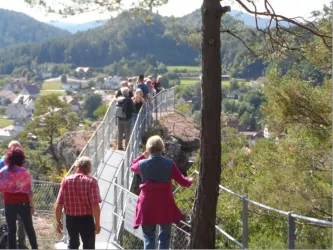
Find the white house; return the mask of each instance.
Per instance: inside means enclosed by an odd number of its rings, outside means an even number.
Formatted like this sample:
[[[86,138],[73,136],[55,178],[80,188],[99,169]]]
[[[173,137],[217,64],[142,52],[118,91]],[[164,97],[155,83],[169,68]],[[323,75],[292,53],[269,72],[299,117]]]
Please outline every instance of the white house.
[[[33,97],[26,95],[20,95],[10,104],[9,104],[5,113],[8,117],[10,119],[22,118],[26,118],[31,116],[34,110],[34,101]]]
[[[1,128],[3,129],[0,129],[0,140],[3,141],[7,141],[11,140],[19,134],[13,130],[9,130],[5,128]]]
[[[104,79],[105,83],[105,87],[109,89],[119,89],[121,81],[121,77],[115,76],[109,76]]]
[[[44,79],[51,78],[52,77],[52,73],[46,72],[41,72],[41,74],[40,74],[43,80]]]

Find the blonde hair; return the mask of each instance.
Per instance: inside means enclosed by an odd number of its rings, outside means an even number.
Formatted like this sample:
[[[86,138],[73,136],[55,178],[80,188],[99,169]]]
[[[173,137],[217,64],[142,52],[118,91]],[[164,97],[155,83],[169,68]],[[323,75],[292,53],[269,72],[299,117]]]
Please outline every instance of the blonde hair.
[[[10,147],[15,146],[22,148],[21,144],[19,144],[21,143],[15,140],[14,140],[12,141],[8,144],[8,148],[12,148]]]
[[[142,96],[140,97],[143,97],[143,93],[141,89],[139,88],[137,88],[134,94],[134,98],[135,97],[139,94]]]
[[[157,83],[158,81],[163,79],[161,75],[160,74],[157,78]]]
[[[146,144],[146,149],[151,153],[161,153],[163,152],[165,147],[164,144],[164,143],[161,137],[157,135],[156,135],[149,138]]]
[[[80,157],[80,158],[76,160],[75,165],[77,168],[78,169],[82,172],[86,174],[88,174],[88,169],[89,171],[92,167],[92,163],[90,158],[86,156],[84,156]]]

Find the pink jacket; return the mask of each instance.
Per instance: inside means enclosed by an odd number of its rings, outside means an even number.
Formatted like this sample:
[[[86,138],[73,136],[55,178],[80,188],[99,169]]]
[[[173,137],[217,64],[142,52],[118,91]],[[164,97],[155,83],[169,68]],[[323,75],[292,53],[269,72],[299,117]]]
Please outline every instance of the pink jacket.
[[[177,206],[175,202],[172,190],[172,181],[165,183],[161,183],[155,182],[148,180],[140,185],[141,192],[140,193],[136,208],[134,227],[135,229],[144,224],[167,224],[174,223],[178,224],[183,218],[183,215]],[[173,179],[182,186],[187,187],[191,186],[192,182],[184,177],[173,162],[172,171],[172,179]],[[139,161],[145,159],[144,155],[140,155],[137,159],[133,161],[130,167],[133,172],[140,175],[140,168]]]

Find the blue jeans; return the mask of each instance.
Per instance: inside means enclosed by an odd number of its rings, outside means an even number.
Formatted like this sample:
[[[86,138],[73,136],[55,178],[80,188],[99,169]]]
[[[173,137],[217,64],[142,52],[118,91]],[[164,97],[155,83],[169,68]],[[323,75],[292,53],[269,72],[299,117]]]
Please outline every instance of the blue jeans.
[[[33,227],[32,217],[30,207],[30,203],[28,202],[24,202],[26,203],[5,204],[5,214],[6,220],[8,227],[9,232],[8,233],[8,247],[11,249],[15,249],[17,248],[16,239],[16,223],[17,215],[19,215],[20,216],[22,220],[32,249],[36,249],[38,248],[36,236],[35,231]]]
[[[155,240],[156,224],[145,224],[147,225],[142,225],[142,228],[144,236],[144,249],[155,249]],[[171,235],[172,224],[161,224],[160,227],[160,231],[158,236],[159,240],[159,249],[169,249],[170,245]]]

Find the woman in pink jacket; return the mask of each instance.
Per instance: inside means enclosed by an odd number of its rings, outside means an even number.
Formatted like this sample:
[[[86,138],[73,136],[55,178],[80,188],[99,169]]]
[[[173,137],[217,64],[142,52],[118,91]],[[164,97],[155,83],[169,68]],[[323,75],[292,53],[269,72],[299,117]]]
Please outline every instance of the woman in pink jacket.
[[[145,239],[144,244],[144,249],[155,249],[155,238],[156,224],[160,225],[159,240],[159,249],[169,249],[170,244],[172,223],[178,224],[183,218],[183,216],[176,204],[173,196],[172,187],[172,178],[183,187],[190,187],[193,181],[192,179],[186,179],[180,172],[173,161],[162,156],[162,152],[164,151],[164,144],[162,140],[159,136],[153,136],[148,139],[146,146],[147,151],[140,155],[137,159],[133,161],[130,167],[133,172],[141,176],[142,183],[140,186],[141,191],[139,197],[136,207],[136,212],[135,217],[134,228],[142,227]]]

